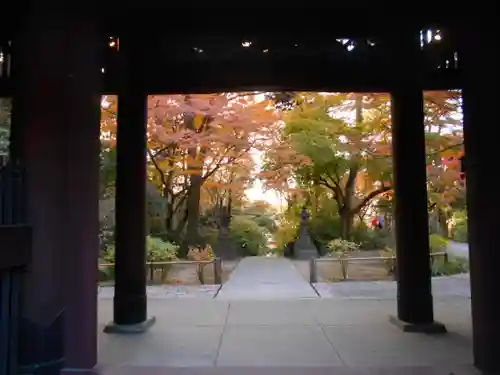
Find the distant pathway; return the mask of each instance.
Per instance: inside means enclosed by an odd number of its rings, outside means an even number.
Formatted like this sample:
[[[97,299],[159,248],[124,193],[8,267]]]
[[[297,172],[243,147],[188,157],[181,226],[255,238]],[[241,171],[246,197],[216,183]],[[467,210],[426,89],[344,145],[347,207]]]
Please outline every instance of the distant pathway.
[[[243,259],[232,273],[228,281],[223,285],[216,298],[224,300],[279,300],[309,298],[319,298],[317,294],[307,281],[305,280],[290,260],[285,258],[257,257],[248,257]]]
[[[369,299],[384,300],[397,299],[397,284],[393,281],[345,281],[347,282],[327,283],[317,283],[313,285],[322,299],[349,299],[347,300]],[[470,286],[468,274],[463,274],[454,276],[432,277],[432,293],[435,298],[447,298],[451,297],[470,298]]]
[[[469,247],[467,243],[462,243],[453,241],[449,241],[447,252],[451,255],[462,258],[469,259]]]

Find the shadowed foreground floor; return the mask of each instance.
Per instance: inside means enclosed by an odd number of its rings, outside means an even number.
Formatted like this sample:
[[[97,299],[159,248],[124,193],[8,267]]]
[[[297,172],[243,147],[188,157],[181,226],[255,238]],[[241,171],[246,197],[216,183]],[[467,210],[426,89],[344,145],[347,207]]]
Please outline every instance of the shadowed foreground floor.
[[[121,336],[100,334],[100,369],[105,375],[151,375],[155,374],[184,375],[278,375],[369,374],[462,375],[477,374],[472,368],[472,354],[469,299],[461,297],[450,297],[435,300],[436,319],[447,325],[450,334],[438,336],[403,333],[388,322],[388,316],[395,312],[395,300],[355,300],[313,299],[270,301],[231,301],[203,299],[149,299],[149,314],[157,316],[157,324],[144,335]],[[99,330],[111,319],[112,300],[100,300]]]
[[[330,367],[326,368],[300,368],[294,367],[252,368],[248,367],[244,368],[238,367],[214,368],[153,368],[126,367],[105,372],[104,375],[479,375],[477,371],[469,367],[465,367],[452,370],[449,368],[417,367],[381,368],[367,368],[363,369],[341,368],[334,368]]]

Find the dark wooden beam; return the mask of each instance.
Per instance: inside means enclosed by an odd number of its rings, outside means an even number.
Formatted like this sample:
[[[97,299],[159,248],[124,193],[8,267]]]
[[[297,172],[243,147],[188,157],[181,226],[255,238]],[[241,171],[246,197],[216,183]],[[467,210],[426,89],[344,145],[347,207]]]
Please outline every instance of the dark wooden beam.
[[[31,248],[32,230],[30,226],[22,225],[10,225],[8,226],[0,226],[0,242],[2,245],[2,249],[0,252],[0,272],[14,268],[28,266],[31,261],[32,255]]]

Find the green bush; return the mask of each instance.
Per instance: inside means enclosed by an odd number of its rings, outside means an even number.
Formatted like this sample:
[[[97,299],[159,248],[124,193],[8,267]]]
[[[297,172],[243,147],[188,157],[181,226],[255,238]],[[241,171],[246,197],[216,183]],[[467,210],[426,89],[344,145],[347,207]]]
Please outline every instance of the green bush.
[[[114,266],[107,267],[99,266],[98,271],[98,281],[100,282],[114,280],[114,274],[115,274],[114,270]]]
[[[429,236],[429,240],[430,252],[433,253],[437,253],[446,251],[447,248],[449,243],[449,240],[442,236],[437,234],[432,234]]]
[[[359,244],[349,241],[338,238],[328,242],[327,247],[329,250],[328,254],[331,256],[337,256],[339,257],[348,255],[351,252],[355,251],[359,249]]]
[[[161,239],[156,237],[149,236],[146,238],[147,252],[147,260],[151,262],[160,262],[176,260],[177,258],[177,253],[179,249],[179,246],[167,241]],[[105,263],[115,263],[115,245],[109,245],[103,258]]]
[[[469,272],[469,265],[468,260],[461,258],[449,258],[447,262],[442,259],[436,259],[432,264],[431,271],[433,276],[446,276],[467,273]]]
[[[329,212],[320,211],[311,218],[310,223],[310,231],[312,236],[318,241],[325,244],[334,239],[340,237],[341,229],[340,231],[341,223],[339,215],[330,215]]]
[[[207,226],[201,226],[200,231],[200,236],[202,240],[202,243],[210,244],[212,247],[216,247],[219,237],[219,229],[215,227],[206,225]]]
[[[231,221],[230,236],[234,242],[244,249],[248,255],[258,255],[265,252],[267,243],[267,239],[265,235],[266,231],[261,227],[251,218],[244,216],[234,216]]]
[[[163,241],[162,239],[156,237],[148,236],[147,241],[148,261],[153,262],[162,262],[176,260],[179,246],[167,241]]]
[[[458,211],[453,214],[451,221],[451,227],[452,239],[458,242],[468,242],[468,232],[467,215],[467,211]]]
[[[176,260],[179,247],[172,243],[156,237],[149,236],[146,238],[147,252],[147,262],[163,262]],[[114,280],[115,268],[114,266],[99,266],[99,273],[98,277],[99,281],[105,281]],[[115,263],[115,245],[109,245],[104,253],[102,259],[103,263],[111,264]]]
[[[432,258],[431,269],[431,276],[447,276],[461,274],[469,272],[469,265],[468,260],[461,258],[454,258],[456,257],[449,258],[442,256]],[[388,274],[396,277],[397,273],[396,264],[395,259],[388,259],[384,261],[384,265],[387,270]],[[396,255],[394,249],[386,247],[382,255],[386,257],[393,257]]]
[[[257,215],[252,217],[252,218],[258,225],[271,233],[275,232],[277,228],[275,220],[272,217],[268,216],[261,215]]]
[[[359,244],[361,250],[373,250],[382,249],[389,245],[390,239],[391,234],[386,230],[382,229],[378,229],[368,228],[365,224],[360,224],[354,228],[351,235],[351,239],[355,242]]]
[[[296,241],[298,234],[298,229],[296,224],[291,222],[285,222],[280,225],[275,235],[275,240],[277,244],[277,248],[284,252],[287,245]]]

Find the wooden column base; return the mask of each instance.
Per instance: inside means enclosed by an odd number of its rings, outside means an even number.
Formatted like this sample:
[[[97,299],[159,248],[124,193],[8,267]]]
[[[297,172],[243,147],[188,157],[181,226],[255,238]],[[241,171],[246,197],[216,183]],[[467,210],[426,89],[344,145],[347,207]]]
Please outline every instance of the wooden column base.
[[[444,334],[448,332],[444,324],[437,322],[418,324],[405,322],[399,319],[395,316],[389,316],[389,322],[399,328],[404,332],[414,333],[435,334]]]

